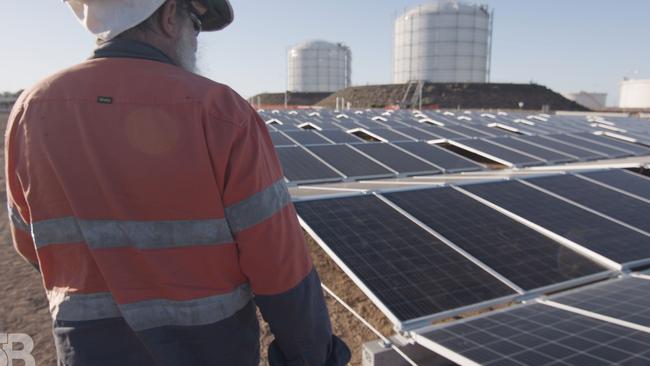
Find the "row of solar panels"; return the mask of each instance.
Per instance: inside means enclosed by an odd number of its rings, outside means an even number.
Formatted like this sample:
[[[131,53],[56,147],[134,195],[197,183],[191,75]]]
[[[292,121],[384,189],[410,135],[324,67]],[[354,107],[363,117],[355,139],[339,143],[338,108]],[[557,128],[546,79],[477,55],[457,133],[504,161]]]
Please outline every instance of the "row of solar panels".
[[[650,179],[625,171],[613,170],[568,175],[548,176],[530,179],[445,187],[295,201],[295,205],[303,226],[400,329],[413,328],[437,319],[480,308],[572,287],[606,277],[625,269],[650,264]]]
[[[402,141],[390,143],[367,142],[355,141],[349,144],[317,141],[318,136],[316,132],[300,131],[301,136],[290,135],[296,142],[291,145],[280,145],[276,148],[287,180],[294,184],[334,182],[350,179],[367,179],[388,178],[400,176],[428,175],[483,170],[484,166],[436,145],[421,141]],[[551,165],[581,161],[617,158],[631,156],[650,155],[650,148],[609,139],[605,137],[591,134],[502,137],[479,139],[447,140],[448,143],[466,151],[476,154],[509,167],[523,167],[539,165]],[[342,132],[342,136],[335,141],[344,142],[344,137],[357,138]],[[277,134],[272,137],[277,142]]]
[[[294,184],[302,184],[324,182],[334,182],[350,179],[366,179],[389,178],[399,176],[430,175],[444,172],[450,173],[482,170],[482,166],[469,160],[437,146],[422,142],[410,141],[412,142],[382,143],[342,144],[278,147],[276,150],[283,168],[284,175],[287,181]]]
[[[265,120],[274,125],[268,127],[274,131],[278,130],[289,131],[299,130],[306,123],[310,123],[318,129],[344,129],[382,127],[417,126],[427,123],[443,126],[448,130],[452,130],[462,137],[492,137],[507,134],[504,130],[498,131],[503,128],[510,133],[515,133],[529,135],[538,135],[562,133],[594,132],[598,131],[610,133],[629,141],[650,144],[650,127],[647,121],[636,120],[631,118],[618,118],[614,123],[601,118],[586,117],[537,115],[527,116],[515,114],[464,113],[456,114],[449,112],[386,112],[382,114],[378,111],[361,114],[339,114],[329,111],[313,112],[312,113],[302,112],[294,115],[283,113],[277,115],[269,114],[264,114]]]

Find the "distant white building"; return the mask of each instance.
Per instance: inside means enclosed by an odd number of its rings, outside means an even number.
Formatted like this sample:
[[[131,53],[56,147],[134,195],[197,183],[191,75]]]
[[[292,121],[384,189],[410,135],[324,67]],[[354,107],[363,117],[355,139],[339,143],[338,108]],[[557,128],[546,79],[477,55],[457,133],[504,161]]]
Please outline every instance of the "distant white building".
[[[625,109],[650,109],[650,79],[640,80],[625,79],[620,84],[620,96],[619,107]]]
[[[564,97],[581,105],[592,110],[600,110],[606,108],[607,98],[607,93],[591,92],[581,91],[576,93],[564,93],[563,95]]]

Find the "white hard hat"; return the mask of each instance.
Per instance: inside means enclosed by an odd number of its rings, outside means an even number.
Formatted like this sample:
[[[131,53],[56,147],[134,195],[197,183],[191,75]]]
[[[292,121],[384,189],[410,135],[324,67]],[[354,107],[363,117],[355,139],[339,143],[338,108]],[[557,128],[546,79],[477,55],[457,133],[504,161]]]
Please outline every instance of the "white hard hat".
[[[104,41],[108,41],[123,32],[141,23],[153,14],[166,0],[64,0],[70,7],[82,25],[98,38]],[[213,31],[222,29],[231,24],[235,16],[228,0],[194,0],[202,4],[205,13],[200,16],[203,31]]]

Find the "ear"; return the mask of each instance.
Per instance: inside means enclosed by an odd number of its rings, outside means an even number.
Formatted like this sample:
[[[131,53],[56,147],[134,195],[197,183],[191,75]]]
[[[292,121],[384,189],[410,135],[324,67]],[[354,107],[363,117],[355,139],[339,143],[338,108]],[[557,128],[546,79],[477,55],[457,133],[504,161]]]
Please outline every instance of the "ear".
[[[178,34],[181,27],[180,20],[178,16],[177,17],[178,5],[177,0],[167,0],[161,8],[159,20],[160,24],[160,28],[164,35],[173,38]]]

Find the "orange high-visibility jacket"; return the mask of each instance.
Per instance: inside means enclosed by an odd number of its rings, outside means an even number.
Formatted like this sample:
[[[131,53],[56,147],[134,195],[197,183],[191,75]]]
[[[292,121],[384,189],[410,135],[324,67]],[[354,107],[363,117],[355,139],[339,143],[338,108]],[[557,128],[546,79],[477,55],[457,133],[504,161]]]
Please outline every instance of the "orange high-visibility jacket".
[[[135,333],[173,326],[201,326],[227,320],[251,302],[253,296],[273,298],[290,292],[314,272],[266,125],[248,103],[227,87],[163,62],[134,58],[94,58],[48,78],[23,94],[12,111],[6,134],[6,170],[8,202],[15,248],[25,259],[40,268],[54,321],[79,322],[121,317]],[[330,325],[326,312],[321,325],[327,334]],[[281,320],[267,319],[279,328]],[[301,335],[300,324],[290,324]],[[299,313],[300,307],[284,309]]]

